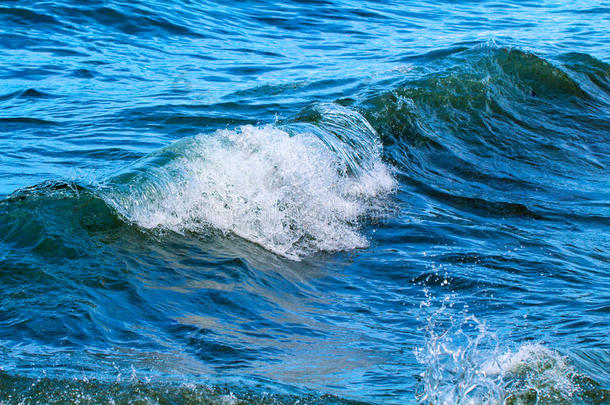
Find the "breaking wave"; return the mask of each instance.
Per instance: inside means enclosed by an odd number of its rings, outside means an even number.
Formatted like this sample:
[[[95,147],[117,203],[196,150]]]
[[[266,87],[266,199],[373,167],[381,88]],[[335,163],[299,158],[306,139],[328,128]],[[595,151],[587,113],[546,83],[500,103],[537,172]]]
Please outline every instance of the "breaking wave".
[[[315,251],[337,251],[365,247],[369,244],[360,230],[361,219],[377,215],[384,209],[383,197],[396,186],[390,169],[381,159],[381,145],[375,132],[361,115],[351,110],[335,105],[320,105],[313,108],[313,122],[258,126],[246,125],[233,130],[221,130],[211,135],[200,135],[183,140],[143,159],[111,179],[104,188],[103,198],[125,218],[143,228],[201,233],[211,228],[234,234],[260,245],[275,253],[294,260]]]
[[[443,327],[431,317],[426,329],[427,333],[425,346],[415,349],[415,355],[418,361],[425,369],[420,376],[417,398],[420,403],[435,404],[542,404],[603,403],[606,394],[595,381],[579,373],[573,366],[568,358],[540,343],[525,342],[513,349],[499,338],[497,334],[487,329],[485,323],[479,320],[472,314],[459,319],[453,318]]]

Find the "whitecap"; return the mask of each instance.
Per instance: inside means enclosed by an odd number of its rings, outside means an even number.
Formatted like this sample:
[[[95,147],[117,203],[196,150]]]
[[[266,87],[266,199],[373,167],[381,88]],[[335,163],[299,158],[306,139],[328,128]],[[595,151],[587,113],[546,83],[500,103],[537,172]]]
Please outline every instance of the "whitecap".
[[[390,168],[381,160],[381,146],[376,133],[359,113],[334,105],[324,105],[317,108],[322,118],[315,124],[272,125],[256,126],[249,125],[185,139],[149,156],[110,180],[103,197],[127,220],[147,229],[167,229],[177,232],[203,232],[209,228],[231,233],[258,244],[275,253],[294,260],[317,251],[338,251],[365,247],[369,244],[360,229],[362,220],[379,214],[385,205],[384,198],[396,187]]]

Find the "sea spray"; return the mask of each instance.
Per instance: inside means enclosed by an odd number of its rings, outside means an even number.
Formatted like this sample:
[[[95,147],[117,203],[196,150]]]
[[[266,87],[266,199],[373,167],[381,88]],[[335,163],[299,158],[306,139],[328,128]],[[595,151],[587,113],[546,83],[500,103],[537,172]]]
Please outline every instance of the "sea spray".
[[[543,404],[572,403],[582,391],[579,382],[582,378],[564,356],[542,344],[526,342],[518,345],[508,344],[487,328],[485,323],[472,314],[460,315],[452,315],[443,304],[430,319],[425,328],[426,340],[423,346],[415,350],[415,355],[418,361],[425,369],[420,376],[417,398],[420,403],[433,404]]]

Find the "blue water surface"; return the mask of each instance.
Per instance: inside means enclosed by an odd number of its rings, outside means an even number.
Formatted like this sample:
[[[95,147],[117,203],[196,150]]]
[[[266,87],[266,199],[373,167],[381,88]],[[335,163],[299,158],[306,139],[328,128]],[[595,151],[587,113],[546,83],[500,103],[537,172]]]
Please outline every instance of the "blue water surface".
[[[0,403],[9,403],[373,403],[607,403],[610,391],[610,3],[602,1],[282,1],[4,1],[0,5]]]

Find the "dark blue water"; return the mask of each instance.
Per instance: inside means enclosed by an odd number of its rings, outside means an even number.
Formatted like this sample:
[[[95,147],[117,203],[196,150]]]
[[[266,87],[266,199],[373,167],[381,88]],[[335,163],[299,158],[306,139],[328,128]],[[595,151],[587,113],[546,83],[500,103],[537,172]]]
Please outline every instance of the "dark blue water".
[[[610,3],[593,1],[491,2],[411,2],[302,1],[220,3],[201,1],[2,1],[0,9],[0,403],[417,403],[608,403],[610,390]]]

